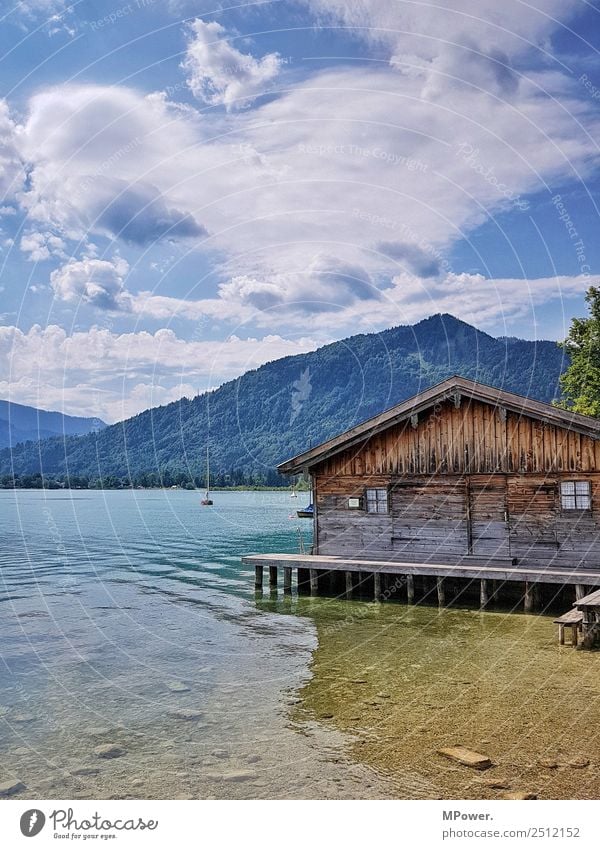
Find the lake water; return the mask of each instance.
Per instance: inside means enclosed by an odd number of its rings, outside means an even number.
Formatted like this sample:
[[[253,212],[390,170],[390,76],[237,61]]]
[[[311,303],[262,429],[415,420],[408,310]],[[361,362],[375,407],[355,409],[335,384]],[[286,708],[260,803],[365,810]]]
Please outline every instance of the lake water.
[[[596,798],[600,795],[600,655],[558,646],[551,618],[517,614],[337,600],[266,592],[255,596],[253,574],[239,563],[242,553],[298,550],[298,527],[309,545],[311,523],[292,518],[297,505],[287,493],[218,492],[212,508],[200,507],[200,493],[180,491],[92,492],[4,491],[0,493],[0,781],[18,779],[28,787],[28,796],[48,798],[461,798],[498,798],[507,788],[535,792],[538,796]],[[442,759],[436,749],[459,743],[487,753],[497,765],[481,775]],[[94,750],[105,743],[119,746],[126,754],[112,759],[99,758]]]

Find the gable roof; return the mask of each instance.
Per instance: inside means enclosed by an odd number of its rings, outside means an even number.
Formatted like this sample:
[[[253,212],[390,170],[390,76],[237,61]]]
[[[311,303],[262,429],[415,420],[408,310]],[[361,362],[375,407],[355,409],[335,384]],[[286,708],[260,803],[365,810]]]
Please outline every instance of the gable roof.
[[[348,448],[366,441],[375,435],[443,401],[454,399],[458,396],[487,403],[497,408],[504,408],[508,411],[577,432],[600,440],[600,420],[560,409],[551,405],[457,376],[454,376],[359,424],[337,436],[280,464],[277,470],[283,474],[296,474]]]

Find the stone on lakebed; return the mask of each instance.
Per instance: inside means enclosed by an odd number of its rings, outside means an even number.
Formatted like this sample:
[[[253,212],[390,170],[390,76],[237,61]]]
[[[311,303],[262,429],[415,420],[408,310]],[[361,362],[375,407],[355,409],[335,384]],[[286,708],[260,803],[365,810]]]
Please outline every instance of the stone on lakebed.
[[[480,770],[485,770],[492,766],[492,762],[490,758],[482,754],[466,748],[462,746],[455,746],[453,747],[447,747],[439,749],[438,753],[465,766]]]
[[[171,692],[178,693],[190,692],[190,688],[185,682],[179,681],[172,681],[167,684],[167,687]]]
[[[6,797],[17,794],[25,790],[26,788],[25,784],[19,781],[10,780],[8,781],[0,782],[0,797]]]
[[[127,754],[127,750],[117,744],[107,743],[95,747],[94,752],[97,757],[107,759],[111,759],[123,756],[123,755]]]
[[[203,712],[193,709],[188,709],[182,708],[170,712],[170,716],[177,719],[187,720],[190,721],[199,719],[203,717]]]

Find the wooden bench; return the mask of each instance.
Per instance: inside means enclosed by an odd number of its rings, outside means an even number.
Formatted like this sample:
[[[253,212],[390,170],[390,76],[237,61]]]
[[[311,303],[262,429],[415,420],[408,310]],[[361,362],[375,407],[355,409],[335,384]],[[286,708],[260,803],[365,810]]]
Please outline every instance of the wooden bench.
[[[583,612],[576,609],[567,612],[553,621],[558,625],[558,629],[559,645],[565,645],[565,637],[564,635],[565,627],[571,627],[571,644],[576,647],[578,644],[578,631],[582,628],[583,616]]]

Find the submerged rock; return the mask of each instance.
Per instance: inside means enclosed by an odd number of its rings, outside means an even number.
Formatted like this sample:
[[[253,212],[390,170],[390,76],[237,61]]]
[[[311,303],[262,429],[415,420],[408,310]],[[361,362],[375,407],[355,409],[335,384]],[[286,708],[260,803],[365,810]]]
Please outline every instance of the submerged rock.
[[[184,682],[180,681],[172,681],[167,684],[167,688],[174,693],[179,693],[190,692],[191,688]]]
[[[590,762],[588,758],[583,757],[579,757],[571,760],[565,766],[576,769],[581,769],[589,766]]]
[[[477,752],[468,749],[462,746],[455,746],[438,749],[438,753],[465,766],[480,770],[487,769],[493,765],[490,758]]]
[[[127,750],[117,744],[107,743],[95,747],[94,752],[98,758],[111,759],[123,756],[123,755],[127,754]]]
[[[35,715],[25,713],[23,714],[14,714],[10,719],[10,721],[18,723],[27,723],[31,722],[35,720]]]
[[[252,771],[246,770],[233,770],[222,773],[217,773],[213,772],[209,773],[205,773],[204,777],[209,780],[214,781],[222,781],[235,783],[236,782],[242,782],[256,779],[258,778],[258,774]]]
[[[493,779],[486,779],[482,781],[482,784],[492,789],[496,789],[509,790],[509,784],[501,779]]]
[[[100,770],[98,767],[84,766],[71,770],[71,775],[76,776],[91,776],[99,774]]]
[[[503,798],[509,800],[534,800],[538,798],[534,793],[523,791],[514,791],[503,794]]]
[[[6,797],[18,794],[27,789],[24,783],[20,781],[8,780],[10,781],[0,782],[0,797]]]
[[[186,720],[190,721],[202,718],[204,714],[200,711],[192,709],[179,709],[170,712],[170,716],[177,719]]]

